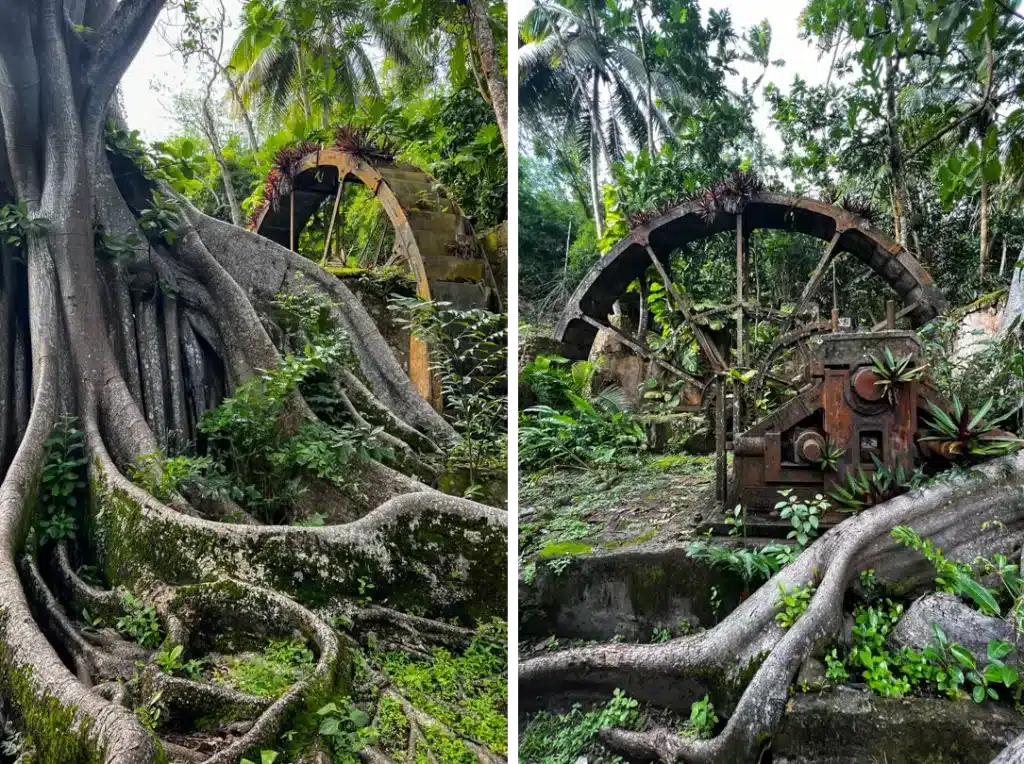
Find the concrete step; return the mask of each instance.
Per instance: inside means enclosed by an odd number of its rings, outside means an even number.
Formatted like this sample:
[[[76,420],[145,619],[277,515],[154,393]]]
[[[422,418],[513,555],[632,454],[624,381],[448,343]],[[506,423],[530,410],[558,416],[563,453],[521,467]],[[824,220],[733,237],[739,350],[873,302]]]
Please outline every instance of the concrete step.
[[[451,256],[433,256],[424,258],[424,265],[427,275],[428,281],[455,282],[472,282],[481,281],[485,278],[484,263],[478,259],[469,260]]]

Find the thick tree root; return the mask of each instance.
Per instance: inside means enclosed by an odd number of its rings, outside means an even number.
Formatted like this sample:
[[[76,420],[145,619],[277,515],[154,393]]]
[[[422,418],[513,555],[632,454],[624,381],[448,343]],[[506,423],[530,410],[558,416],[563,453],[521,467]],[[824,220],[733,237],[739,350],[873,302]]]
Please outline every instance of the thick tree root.
[[[854,516],[825,534],[716,626],[704,633],[656,645],[607,645],[569,650],[524,662],[520,669],[521,698],[526,706],[538,695],[587,689],[621,687],[635,696],[683,711],[704,691],[712,690],[717,707],[730,714],[724,729],[710,741],[690,738],[665,729],[636,732],[606,729],[600,737],[612,749],[639,759],[706,764],[754,761],[782,719],[790,686],[801,664],[810,654],[836,640],[841,627],[844,595],[852,578],[862,569],[873,568],[881,581],[906,586],[928,583],[935,573],[918,555],[897,545],[889,533],[896,525],[909,525],[936,543],[950,559],[969,561],[979,554],[1018,554],[1024,531],[1024,492],[1021,487],[1024,455],[1015,455],[986,464],[969,477],[961,477],[897,498]],[[775,622],[780,585],[788,590],[809,583],[817,587],[807,611],[786,631]]]

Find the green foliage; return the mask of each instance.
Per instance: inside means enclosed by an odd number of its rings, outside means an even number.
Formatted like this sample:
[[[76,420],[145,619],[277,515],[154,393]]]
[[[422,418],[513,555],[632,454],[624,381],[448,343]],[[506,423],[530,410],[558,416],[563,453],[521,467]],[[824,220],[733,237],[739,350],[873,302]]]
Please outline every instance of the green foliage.
[[[656,627],[653,630],[650,642],[653,644],[657,644],[664,643],[670,640],[672,636],[670,629],[663,627],[660,628]]]
[[[340,707],[334,702],[329,703],[318,709],[317,714],[321,719],[318,732],[328,743],[337,761],[347,764],[354,764],[360,760],[358,753],[377,742],[377,730],[371,726],[371,720],[368,714],[346,698]]]
[[[779,611],[775,616],[775,620],[782,628],[787,629],[793,625],[806,611],[817,587],[811,582],[801,585],[797,585],[788,591],[780,581],[778,587],[780,596],[777,605]]]
[[[77,527],[75,516],[79,512],[80,500],[85,501],[84,493],[87,485],[85,472],[88,462],[85,456],[84,434],[75,427],[77,421],[75,417],[65,414],[58,419],[50,436],[45,443],[45,459],[40,479],[38,527],[41,542],[51,541],[56,542],[73,538]]]
[[[821,450],[818,466],[823,471],[836,471],[838,466],[839,459],[845,454],[845,449],[838,448],[831,440],[826,439]]]
[[[151,206],[142,210],[139,216],[138,222],[141,229],[151,241],[161,241],[168,245],[172,245],[177,241],[178,235],[177,230],[182,220],[182,210],[176,201],[171,198],[165,199],[158,191],[152,190]]]
[[[924,484],[925,476],[921,470],[916,470],[908,477],[902,465],[897,465],[896,469],[891,471],[873,454],[871,456],[875,469],[867,473],[860,467],[855,474],[852,470],[847,470],[845,483],[836,483],[830,493],[830,497],[835,500],[843,511],[856,512],[917,488]]]
[[[31,217],[26,203],[22,201],[0,207],[0,236],[5,236],[8,243],[18,247],[23,246],[28,238],[45,234],[53,224],[48,219],[39,217]]]
[[[162,691],[158,691],[146,701],[143,705],[139,706],[134,709],[135,714],[142,726],[154,733],[167,715],[166,709],[162,703]]]
[[[988,615],[997,616],[1001,614],[1001,608],[993,592],[976,580],[969,565],[947,560],[940,549],[935,546],[929,539],[922,538],[919,533],[905,526],[896,526],[891,533],[897,542],[917,551],[936,568],[936,585],[939,590],[955,593],[972,601],[980,611]]]
[[[886,345],[882,357],[868,356],[872,362],[872,368],[877,378],[875,385],[882,388],[885,398],[895,406],[899,389],[903,386],[921,379],[926,366],[911,367],[913,359],[913,352],[898,358],[894,356],[890,348]]]
[[[482,489],[480,472],[487,470],[505,470],[507,459],[508,376],[507,368],[508,316],[480,309],[456,310],[449,303],[425,301],[414,298],[394,298],[388,306],[398,314],[398,323],[405,326],[430,349],[431,368],[440,380],[445,416],[463,439],[449,455],[449,467],[463,467],[469,471],[470,485],[467,493],[471,495]]]
[[[162,642],[164,635],[156,610],[153,606],[146,604],[130,592],[122,592],[122,601],[124,615],[116,621],[116,628],[119,633],[134,640],[140,647],[152,649],[157,647]]]
[[[94,230],[94,247],[97,254],[116,262],[124,262],[130,260],[142,242],[141,238],[133,234],[124,238],[108,235],[102,226],[96,226]]]
[[[775,505],[775,509],[780,510],[780,516],[784,519],[789,519],[793,529],[787,534],[787,538],[795,539],[800,547],[806,547],[811,540],[817,536],[820,522],[820,517],[830,509],[831,505],[821,494],[816,494],[812,500],[801,500],[789,489],[784,489],[777,492],[785,498]]]
[[[990,420],[985,418],[995,403],[991,397],[976,412],[972,412],[969,406],[964,406],[958,398],[954,398],[952,414],[947,413],[929,400],[928,404],[933,420],[924,420],[933,433],[919,440],[924,441],[937,441],[944,444],[951,455],[967,458],[988,458],[1012,453],[1020,448],[1021,439],[998,430],[997,426],[1012,415],[1012,411]]]
[[[261,750],[260,755],[260,760],[259,764],[275,764],[280,754],[276,751],[268,750]],[[249,759],[243,758],[239,764],[257,764],[254,762]]]
[[[638,730],[641,720],[637,701],[628,697],[622,690],[616,689],[612,698],[607,704],[588,710],[576,703],[568,713],[559,714],[540,712],[534,716],[520,736],[519,757],[521,761],[537,762],[541,764],[575,764],[579,756],[594,753],[598,744],[596,738],[598,731],[606,726]]]
[[[849,674],[846,669],[843,660],[839,657],[837,649],[833,648],[825,657],[826,671],[826,680],[829,682],[839,684],[846,682],[849,678]]]
[[[290,395],[304,382],[335,367],[349,353],[342,334],[325,331],[313,332],[311,339],[322,344],[306,343],[299,352],[287,355],[273,368],[244,382],[214,410],[206,412],[199,428],[206,437],[208,456],[166,458],[160,453],[142,456],[133,471],[133,479],[166,501],[173,492],[187,491],[212,500],[232,499],[241,502],[267,523],[286,520],[290,505],[305,491],[309,478],[325,479],[346,490],[353,486],[351,464],[361,461],[393,458],[393,451],[380,441],[380,428],[368,428],[360,423],[327,424],[321,421],[304,422],[291,432],[281,424],[288,411]],[[305,320],[309,330],[314,315],[319,315],[320,307],[287,303],[300,325]]]
[[[731,512],[727,512],[725,518],[725,522],[729,527],[728,536],[746,536],[746,511],[742,504],[737,504]]]
[[[494,112],[481,98],[478,89],[468,81],[441,97],[410,102],[399,113],[392,115],[395,132],[404,139],[401,155],[407,161],[424,168],[458,199],[463,210],[478,225],[478,230],[495,225],[507,218],[507,158],[495,120]]]
[[[705,695],[703,699],[692,703],[690,717],[682,733],[683,734],[701,739],[711,739],[714,735],[714,730],[719,720],[709,696]]]
[[[646,438],[642,426],[625,407],[626,401],[620,388],[612,386],[596,392],[593,388],[598,365],[588,361],[578,361],[567,367],[567,360],[556,356],[540,356],[522,368],[519,381],[529,385],[540,404],[521,412],[519,438],[520,466],[533,471],[560,463],[590,469],[593,465],[605,466],[635,456],[646,448]]]
[[[710,563],[712,566],[721,567],[738,575],[749,589],[751,584],[769,579],[795,557],[795,551],[789,547],[779,544],[772,544],[757,549],[735,548],[711,544],[701,541],[690,542],[687,548],[687,556]]]
[[[507,750],[507,721],[505,715],[507,704],[507,628],[503,622],[495,621],[482,627],[461,656],[440,648],[432,650],[429,659],[414,658],[404,653],[384,653],[378,658],[381,669],[411,702],[459,734],[479,741],[492,750],[504,754]]]
[[[154,659],[162,671],[168,674],[182,673],[187,677],[195,681],[201,680],[205,661],[198,659],[182,660],[184,649],[183,645],[177,645],[172,647],[166,646],[157,653]]]
[[[210,457],[196,456],[180,456],[168,457],[158,451],[138,456],[130,472],[130,479],[158,499],[167,503],[175,494],[192,494],[208,500],[219,501],[228,499],[241,500],[245,494],[235,486],[224,465]]]
[[[998,291],[984,296],[970,305],[932,321],[918,332],[923,341],[930,372],[930,378],[936,389],[947,400],[959,399],[967,408],[980,409],[990,398],[994,401],[992,411],[1009,411],[1017,408],[1019,401],[1017,389],[1024,378],[1024,348],[1020,332],[1007,330],[1004,335],[993,338],[980,337],[977,330],[968,337],[973,342],[970,353],[954,353],[958,338],[963,341],[961,313],[966,310],[985,307],[1000,299],[1004,292]],[[1006,421],[1006,428],[1015,431],[1019,430],[1020,412]]]
[[[273,640],[261,653],[232,657],[215,677],[217,681],[227,684],[242,692],[264,697],[277,697],[287,690],[291,685],[301,680],[312,670],[314,663],[314,654],[301,639]]]

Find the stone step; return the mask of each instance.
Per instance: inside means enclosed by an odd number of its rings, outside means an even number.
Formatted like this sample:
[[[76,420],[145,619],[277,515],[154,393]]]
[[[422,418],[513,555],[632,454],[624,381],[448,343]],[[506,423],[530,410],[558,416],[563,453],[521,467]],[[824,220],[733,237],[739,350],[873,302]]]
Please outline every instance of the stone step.
[[[409,211],[408,217],[410,225],[417,233],[422,232],[442,235],[454,241],[456,235],[463,232],[464,226],[461,216],[445,212],[435,212],[414,209]]]
[[[467,282],[429,281],[432,300],[451,303],[454,308],[460,310],[467,310],[475,308],[487,308],[490,300],[490,290],[484,285],[480,283]]]
[[[485,276],[483,261],[476,259],[471,260],[450,256],[438,256],[424,257],[424,265],[427,275],[428,281],[451,282],[471,282],[482,281]]]

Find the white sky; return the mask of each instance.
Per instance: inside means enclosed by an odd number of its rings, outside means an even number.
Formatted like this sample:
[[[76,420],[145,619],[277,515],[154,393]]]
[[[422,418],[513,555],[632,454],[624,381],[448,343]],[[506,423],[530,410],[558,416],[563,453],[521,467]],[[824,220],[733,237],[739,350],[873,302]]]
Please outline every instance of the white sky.
[[[122,86],[129,124],[148,140],[158,140],[168,135],[176,126],[166,108],[167,97],[153,88],[157,83],[173,90],[199,87],[198,68],[194,65],[186,69],[179,58],[174,55],[155,29],[126,74]],[[785,59],[785,67],[770,69],[763,83],[774,82],[785,92],[798,73],[811,84],[823,82],[829,61],[819,61],[814,47],[798,37],[798,16],[807,0],[704,0],[701,4],[705,14],[711,8],[727,8],[732,16],[734,27],[739,33],[767,18],[773,30],[772,57]],[[780,149],[780,143],[769,125],[767,115],[762,108],[755,121],[772,149]],[[519,21],[532,5],[532,0],[510,0],[511,17]],[[229,22],[236,28],[243,0],[224,0]],[[758,74],[757,67],[739,62],[736,66],[741,75],[753,80]],[[238,30],[234,28],[228,31],[228,50]],[[158,24],[166,24],[170,18],[166,12]],[[729,85],[739,90],[739,76]],[[213,0],[205,0],[212,7]]]
[[[121,84],[129,126],[140,131],[143,139],[151,141],[164,139],[174,130],[175,124],[168,111],[168,99],[165,93],[157,93],[153,85],[159,84],[174,91],[199,88],[200,84],[199,69],[194,63],[186,69],[180,58],[174,55],[159,33],[160,28],[174,21],[172,15],[165,11],[127,72]],[[229,52],[237,35],[238,21],[243,4],[242,0],[223,0],[230,28],[227,33],[225,51]],[[217,8],[217,3],[210,0],[204,0],[203,8]]]
[[[818,61],[817,51],[812,44],[799,38],[798,18],[808,0],[701,0],[700,4],[705,18],[710,9],[729,9],[734,29],[739,35],[767,18],[773,33],[771,59],[783,58],[786,63],[784,67],[770,69],[762,83],[762,87],[772,81],[786,93],[797,73],[810,84],[824,83],[829,60]],[[781,150],[781,142],[770,126],[767,111],[761,107],[754,121],[765,137],[768,147],[773,150]],[[730,87],[738,93],[743,75],[752,81],[760,74],[758,66],[737,61],[735,67],[740,73],[729,81]],[[533,5],[533,0],[509,0],[512,18],[521,20]],[[760,103],[764,100],[759,95],[756,102]]]

